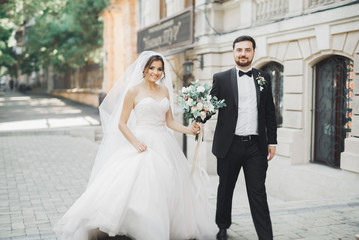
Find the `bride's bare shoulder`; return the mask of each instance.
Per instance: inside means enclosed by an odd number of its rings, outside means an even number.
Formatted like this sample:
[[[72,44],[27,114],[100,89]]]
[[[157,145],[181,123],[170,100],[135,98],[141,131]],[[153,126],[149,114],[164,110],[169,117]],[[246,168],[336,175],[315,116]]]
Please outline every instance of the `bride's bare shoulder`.
[[[165,94],[167,97],[169,95],[168,88],[167,87],[163,85],[159,85],[160,89],[160,92]]]
[[[133,97],[137,96],[138,93],[140,89],[139,85],[135,85],[135,86],[130,87],[127,92],[126,95],[132,98],[135,98]]]

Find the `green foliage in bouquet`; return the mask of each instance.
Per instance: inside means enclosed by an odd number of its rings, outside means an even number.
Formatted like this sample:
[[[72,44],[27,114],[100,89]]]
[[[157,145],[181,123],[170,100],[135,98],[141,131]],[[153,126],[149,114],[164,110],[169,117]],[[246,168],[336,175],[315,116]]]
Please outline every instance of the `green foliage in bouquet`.
[[[219,100],[214,95],[213,98],[210,94],[211,87],[207,84],[201,85],[198,80],[191,83],[190,87],[183,87],[180,93],[179,99],[179,103],[182,107],[182,111],[184,114],[185,119],[189,122],[190,119],[194,119],[197,122],[201,123],[205,123],[211,116],[215,114],[217,110],[221,108],[226,107],[225,100]]]

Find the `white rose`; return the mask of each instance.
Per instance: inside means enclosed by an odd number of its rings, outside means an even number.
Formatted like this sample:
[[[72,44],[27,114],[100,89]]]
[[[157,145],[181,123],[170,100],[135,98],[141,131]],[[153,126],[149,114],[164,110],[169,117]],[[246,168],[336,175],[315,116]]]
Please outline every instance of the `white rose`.
[[[183,93],[187,93],[187,88],[185,87],[183,87],[181,92]]]
[[[191,109],[191,113],[193,113],[197,111],[197,108],[196,107],[192,107]]]
[[[214,107],[211,103],[208,108],[210,112],[214,112]]]
[[[188,98],[186,102],[187,107],[188,106],[191,106],[193,101],[193,99],[192,98]]]
[[[205,90],[205,88],[201,86],[200,85],[197,89],[197,92],[204,92]]]
[[[200,112],[203,108],[203,105],[201,102],[197,103],[196,109],[197,108]]]
[[[202,111],[200,114],[201,119],[204,120],[206,117],[206,113]]]
[[[209,102],[212,98],[212,96],[211,95],[207,95],[207,99]]]

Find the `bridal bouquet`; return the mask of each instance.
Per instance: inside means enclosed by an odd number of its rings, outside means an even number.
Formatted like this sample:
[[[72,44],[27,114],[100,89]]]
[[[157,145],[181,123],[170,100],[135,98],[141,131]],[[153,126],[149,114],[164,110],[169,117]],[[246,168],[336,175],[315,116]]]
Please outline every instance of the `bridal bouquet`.
[[[207,84],[201,85],[198,80],[194,81],[189,87],[183,87],[180,93],[179,99],[179,103],[182,107],[182,111],[186,120],[194,119],[196,122],[204,124],[211,116],[215,114],[217,110],[221,108],[226,107],[225,100],[218,100],[216,96],[211,97],[210,93],[211,87]],[[198,135],[196,135],[196,140],[198,140]]]
[[[183,87],[180,93],[179,98],[179,103],[182,107],[182,111],[186,120],[194,119],[200,126],[200,133],[196,134],[196,138],[197,144],[194,155],[191,173],[191,177],[194,172],[199,166],[199,155],[202,139],[203,141],[203,125],[211,116],[215,114],[217,110],[221,108],[226,107],[225,100],[218,100],[216,96],[211,97],[210,92],[211,88],[207,84],[201,85],[198,80],[197,80],[188,87]]]

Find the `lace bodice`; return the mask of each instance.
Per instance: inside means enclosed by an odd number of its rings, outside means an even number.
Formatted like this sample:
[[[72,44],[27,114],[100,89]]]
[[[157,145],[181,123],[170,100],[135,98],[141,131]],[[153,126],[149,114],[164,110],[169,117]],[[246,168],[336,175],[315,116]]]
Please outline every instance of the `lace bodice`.
[[[169,102],[168,98],[165,97],[159,101],[158,101],[151,97],[145,97],[135,106],[134,110],[136,118],[136,125],[146,125],[165,126],[166,114],[169,108]]]

